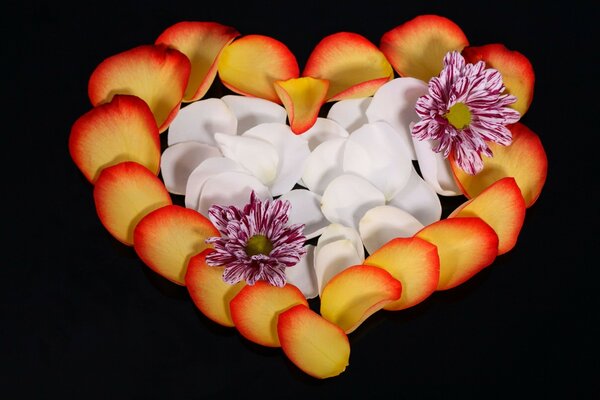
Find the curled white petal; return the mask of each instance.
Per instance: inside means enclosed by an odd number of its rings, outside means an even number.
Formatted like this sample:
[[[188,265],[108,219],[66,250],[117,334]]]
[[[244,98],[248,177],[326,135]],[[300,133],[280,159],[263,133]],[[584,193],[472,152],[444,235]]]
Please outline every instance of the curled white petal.
[[[301,178],[306,160],[310,153],[307,141],[300,136],[294,134],[288,125],[277,123],[266,123],[257,126],[245,132],[242,137],[262,140],[272,145],[278,154],[279,162],[275,177],[268,185],[273,196],[277,196],[290,191]],[[257,153],[257,157],[262,157],[262,153]]]
[[[399,134],[386,122],[381,121],[366,124],[351,134],[345,147],[343,163],[344,172],[352,173],[363,177],[380,190],[388,200],[394,197],[407,183],[413,168],[409,154],[404,142]]]
[[[260,139],[250,137],[229,135],[217,133],[215,139],[223,155],[235,161],[245,168],[267,186],[274,182],[277,175],[278,166],[281,161],[276,148],[272,144]]]
[[[329,223],[321,211],[320,204],[321,197],[311,191],[303,189],[294,189],[282,195],[279,199],[289,201],[291,205],[288,224],[305,224],[303,232],[307,239],[317,237]]]
[[[388,204],[399,208],[409,213],[425,226],[440,220],[442,211],[440,200],[437,194],[433,188],[419,176],[417,172],[413,169],[410,179],[404,189],[388,202]]]
[[[181,142],[168,147],[162,154],[161,159],[161,173],[166,189],[173,194],[184,194],[186,189],[187,180],[193,170],[201,163],[208,158],[220,156],[222,154],[217,147],[212,146],[197,142],[191,141],[186,142]]]
[[[232,205],[242,209],[249,201],[251,193],[253,190],[258,198],[263,200],[270,199],[271,195],[267,187],[255,177],[249,174],[241,172],[223,172],[206,180],[202,188],[199,199],[197,211],[206,216],[210,207],[215,204],[226,206]]]
[[[319,145],[311,152],[306,161],[302,177],[302,184],[315,193],[322,194],[325,190],[328,184],[335,178],[343,173],[343,159],[344,151],[347,139],[339,138],[341,139],[331,139]]]
[[[319,252],[322,247],[339,240],[349,240],[355,248],[357,254],[362,261],[365,257],[364,247],[359,233],[356,229],[336,223],[331,223],[323,230],[321,235],[318,240],[315,252],[315,256]]]
[[[255,126],[263,123],[274,122],[285,124],[287,116],[286,110],[280,105],[265,99],[239,95],[226,95],[221,98],[229,107],[238,120],[237,133],[240,134]]]
[[[413,139],[420,170],[424,180],[430,184],[438,194],[446,196],[455,196],[463,194],[454,179],[449,162],[442,154],[432,150],[432,140],[427,140],[421,141]]]
[[[216,147],[216,143],[213,136],[217,132],[228,134],[235,135],[237,131],[237,118],[225,102],[220,99],[213,98],[209,99],[201,100],[189,104],[182,108],[170,125],[167,133],[168,145],[186,141],[195,141],[211,145]]]
[[[345,239],[341,239],[325,245],[315,255],[315,270],[320,294],[322,294],[323,289],[330,279],[336,275],[349,267],[362,264],[364,260],[356,253],[356,249],[352,241]]]
[[[416,113],[415,108],[416,102],[419,97],[428,94],[428,84],[420,80],[409,77],[400,77],[392,80],[381,86],[374,95],[372,100],[366,111],[367,118],[370,122],[379,121],[385,121],[391,125],[400,134],[409,150],[412,160],[416,159],[416,155],[412,146],[412,135],[409,127],[411,123],[419,121],[419,117]]]
[[[342,100],[334,103],[327,114],[327,118],[335,121],[349,132],[352,132],[368,122],[366,111],[373,98],[371,96],[362,98]]]
[[[311,128],[302,134],[302,138],[308,141],[309,149],[312,151],[320,144],[328,140],[336,138],[345,138],[349,136],[348,131],[335,121],[333,120],[319,117]]]
[[[205,160],[192,171],[187,181],[185,192],[185,205],[187,208],[196,209],[198,208],[198,203],[201,191],[204,184],[208,179],[223,172],[230,172],[234,171],[239,172],[250,173],[236,162],[226,157],[213,157]]]
[[[307,245],[305,254],[296,265],[285,269],[286,279],[287,283],[294,285],[300,290],[307,299],[315,298],[319,295],[316,273],[314,267],[314,254],[315,246],[311,245]]]
[[[359,232],[365,247],[370,254],[392,239],[399,237],[411,237],[425,226],[417,220],[417,219],[404,210],[392,206],[386,205],[373,208],[365,213],[363,217],[359,222]]]
[[[326,218],[331,222],[337,223],[357,229],[359,221],[365,213],[371,208],[385,204],[385,198],[382,192],[362,177],[348,174],[343,174],[332,181],[326,188],[321,200],[321,209]]]

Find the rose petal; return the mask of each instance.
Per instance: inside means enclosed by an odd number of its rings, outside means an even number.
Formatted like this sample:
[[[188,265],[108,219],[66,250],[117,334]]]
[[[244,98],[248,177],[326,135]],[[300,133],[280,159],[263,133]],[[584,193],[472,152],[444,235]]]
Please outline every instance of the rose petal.
[[[299,78],[292,78],[285,81],[275,81],[274,87],[281,101],[286,108],[292,131],[296,134],[302,134],[313,126],[318,116],[321,107],[324,102],[329,84],[327,80],[313,78],[311,77],[303,77]]]
[[[317,279],[314,267],[314,254],[315,246],[311,245],[307,245],[305,255],[303,255],[299,263],[291,267],[286,268],[285,271],[287,283],[296,286],[308,300],[314,298],[318,295],[318,288]]]
[[[185,199],[185,205],[187,208],[198,209],[198,202],[204,183],[210,178],[223,172],[241,172],[249,174],[247,170],[231,159],[224,157],[216,157],[212,158],[208,158],[195,168],[189,176],[186,184]]]
[[[303,232],[307,239],[310,239],[320,235],[325,228],[329,223],[321,211],[320,204],[321,197],[311,191],[303,189],[295,189],[281,195],[280,199],[290,201],[291,207],[288,216],[288,224],[305,224]]]
[[[349,132],[352,132],[364,124],[368,122],[366,111],[372,100],[372,97],[365,97],[361,98],[343,100],[333,103],[327,115],[328,119],[336,121],[338,123]]]
[[[221,133],[235,135],[237,130],[237,119],[226,103],[219,99],[213,98],[194,102],[182,108],[178,115],[170,125],[168,133],[168,145],[172,145],[180,142],[189,141],[195,141],[213,146],[217,144],[214,138],[215,133]]]
[[[161,159],[161,175],[168,191],[175,194],[185,194],[188,178],[193,170],[205,160],[212,157],[219,157],[221,153],[218,148],[201,143],[189,141],[191,142],[181,142],[167,148],[163,153]]]
[[[409,213],[425,226],[437,221],[441,218],[442,209],[440,200],[434,189],[420,177],[418,173],[413,169],[408,182],[404,188],[393,198],[387,204],[399,208]]]
[[[312,152],[317,146],[326,141],[337,138],[347,138],[349,135],[347,131],[339,124],[331,119],[319,117],[311,128],[302,134],[302,138],[308,141],[309,149]]]
[[[343,155],[347,139],[343,138],[338,139],[331,139],[317,146],[310,154],[307,158],[302,176],[302,181],[305,186],[313,192],[318,194],[322,194],[333,179],[339,176],[343,173]]]
[[[405,211],[392,206],[379,206],[367,211],[363,217],[359,222],[359,231],[364,245],[370,255],[386,243],[391,240],[398,237],[411,237],[424,227],[417,219]]]
[[[444,158],[442,153],[432,151],[433,143],[430,139],[421,141],[413,138],[414,148],[418,160],[419,166],[423,179],[432,186],[437,193],[444,196],[454,196],[462,194],[461,190],[456,182],[448,159]]]
[[[274,122],[284,124],[286,123],[287,116],[285,108],[278,104],[271,101],[259,98],[237,95],[226,95],[221,98],[229,107],[237,119],[237,133],[241,134],[253,127],[265,123]]]

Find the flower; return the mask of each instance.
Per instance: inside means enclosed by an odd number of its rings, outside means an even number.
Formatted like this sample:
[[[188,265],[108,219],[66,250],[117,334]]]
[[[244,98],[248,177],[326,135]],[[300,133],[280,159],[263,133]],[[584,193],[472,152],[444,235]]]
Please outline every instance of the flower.
[[[213,205],[209,210],[209,218],[223,236],[207,238],[206,242],[214,245],[215,251],[208,255],[206,259],[208,266],[224,266],[223,278],[227,283],[234,284],[244,279],[249,286],[260,280],[267,281],[274,286],[283,287],[286,283],[285,269],[297,264],[306,251],[303,245],[306,239],[302,233],[303,225],[299,224],[287,225],[290,203],[282,200],[262,201],[252,192],[250,198],[250,202],[242,209],[232,206]]]
[[[452,152],[457,163],[465,172],[474,175],[481,171],[483,167],[482,154],[492,158],[492,152],[485,141],[491,141],[505,146],[510,145],[512,137],[506,125],[517,122],[520,118],[520,112],[506,106],[516,102],[516,97],[503,93],[505,89],[500,72],[491,68],[485,68],[485,62],[481,61],[474,64],[466,63],[462,55],[457,51],[447,52],[443,62],[444,67],[438,77],[433,77],[429,82],[429,93],[419,98],[416,104],[416,112],[422,119],[413,126],[412,134],[419,140],[432,139],[437,141],[434,151],[443,153],[445,158]]]

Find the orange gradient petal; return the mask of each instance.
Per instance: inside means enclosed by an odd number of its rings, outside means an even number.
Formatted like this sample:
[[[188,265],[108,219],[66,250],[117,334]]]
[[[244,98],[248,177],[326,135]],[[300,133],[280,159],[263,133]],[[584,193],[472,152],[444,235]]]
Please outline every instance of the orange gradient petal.
[[[210,249],[206,249],[190,259],[185,277],[185,284],[192,300],[198,309],[206,316],[213,321],[221,325],[228,327],[233,327],[234,323],[231,317],[230,306],[230,302],[239,292],[244,287],[245,283],[241,282],[234,285],[225,282],[222,278],[224,267],[217,267],[206,265],[206,256],[214,250]]]
[[[112,97],[117,94],[127,94],[137,96],[144,100],[149,106],[152,111],[160,132],[164,132],[179,110],[191,71],[191,64],[188,58],[178,50],[169,48],[164,45],[142,45],[135,48],[114,55],[101,62],[92,73],[88,85],[88,92],[91,103],[95,106],[112,101]]]
[[[277,318],[280,313],[298,304],[308,306],[307,300],[299,289],[292,285],[288,284],[283,287],[277,287],[263,281],[259,281],[252,285],[246,285],[240,291],[230,302],[231,317],[240,334],[249,340],[258,344],[269,347],[281,347],[277,331]]]
[[[349,364],[350,346],[347,335],[336,325],[328,321],[304,305],[297,305],[279,314],[277,328],[279,340],[283,351],[290,360],[304,372],[313,377],[321,379],[337,376],[343,372]]]
[[[498,236],[499,241],[498,246],[498,255],[506,253],[514,247],[516,243],[524,221],[526,210],[526,205],[520,190],[514,178],[510,177],[506,177],[495,182],[473,199],[469,200],[452,212],[448,218],[459,217],[479,217],[492,227]]]
[[[326,319],[342,328],[347,335],[353,331],[370,316],[388,304],[399,299],[402,291],[402,284],[383,268],[363,265],[358,265],[347,268],[329,281],[324,288],[321,297],[321,315]]]
[[[274,87],[286,110],[292,131],[296,134],[303,133],[312,127],[316,121],[321,107],[324,102],[326,93],[329,86],[329,82],[325,80],[308,77],[303,77],[299,78],[293,78],[286,81],[276,81]]]
[[[145,102],[137,97],[125,95],[117,95],[108,103],[99,105],[78,118],[72,126],[69,141],[69,150],[72,158],[85,177],[92,183],[96,181],[101,171],[105,168],[126,161],[134,161],[144,166],[157,176],[160,166],[161,149],[158,129],[152,113]]]
[[[261,98],[280,103],[280,100],[273,86],[275,81],[285,81],[299,76],[299,68],[295,56],[282,42],[267,36],[259,35],[248,35],[235,40],[223,50],[218,66],[218,72],[223,84],[231,90],[239,94]]]
[[[484,46],[472,47],[470,46],[463,49],[462,54],[467,62],[471,63],[475,63],[479,61],[484,61],[487,67],[496,69],[501,73],[507,93],[517,97],[517,101],[509,106],[524,115],[527,111],[533,99],[535,76],[533,68],[528,58],[518,51],[511,51],[501,44],[489,44]]]
[[[219,236],[219,232],[207,218],[194,210],[175,205],[170,205],[155,210],[144,217],[135,228],[134,235],[134,249],[142,261],[155,272],[167,279],[179,285],[185,285],[185,277],[190,258],[210,247],[205,241],[208,237]]]
[[[447,52],[455,50],[460,51],[469,44],[468,40],[461,28],[452,21],[444,17],[435,15],[421,15],[394,28],[383,35],[380,42],[380,48],[398,74],[403,77],[413,77],[428,83],[430,78],[438,75],[442,71],[444,57]]]
[[[454,218],[442,220],[427,226],[418,232],[415,236],[434,244],[437,248],[440,261],[440,278],[438,283],[437,290],[446,290],[458,286],[492,263],[496,257],[498,248],[498,237],[493,229],[480,218],[471,217],[467,218]]]
[[[170,196],[162,182],[156,175],[145,167],[135,162],[127,161],[103,169],[95,183],[93,194],[97,213],[102,224],[117,240],[129,246],[133,245],[134,239],[134,229],[141,219],[155,209],[172,204]]]
[[[370,96],[374,94],[378,87],[393,78],[394,74],[392,67],[382,52],[371,42],[366,38],[356,33],[340,32],[328,36],[321,40],[313,50],[308,59],[302,75],[328,80],[330,83],[326,97],[327,100],[338,100]]]
[[[184,103],[198,100],[204,96],[212,84],[216,75],[220,55],[223,49],[239,35],[238,31],[231,27],[213,22],[184,21],[172,25],[160,34],[155,43],[163,44],[176,49],[186,55],[191,62],[191,71],[190,76],[183,99]]]
[[[511,146],[502,146],[491,142],[487,143],[494,154],[492,158],[483,157],[483,170],[476,175],[470,175],[461,170],[454,161],[452,155],[450,156],[452,171],[463,193],[469,198],[474,198],[496,181],[505,177],[513,177],[520,189],[527,207],[531,207],[538,198],[546,181],[548,164],[546,153],[539,137],[521,122],[508,126],[513,137]]]
[[[364,265],[376,266],[384,269],[390,273],[392,277],[401,282],[402,286],[402,293],[400,299],[384,306],[384,310],[402,310],[413,306],[421,302],[431,295],[437,288],[440,272],[440,262],[436,246],[417,237],[410,238],[397,238],[393,239],[374,252],[364,261]]]

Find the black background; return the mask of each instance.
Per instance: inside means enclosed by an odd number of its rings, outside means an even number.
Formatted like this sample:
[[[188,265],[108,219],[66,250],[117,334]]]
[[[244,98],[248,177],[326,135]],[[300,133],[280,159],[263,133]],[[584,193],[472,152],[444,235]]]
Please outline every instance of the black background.
[[[1,10],[3,55],[2,214],[0,365],[0,391],[3,398],[147,398],[338,398],[390,398],[452,397],[477,391],[481,398],[520,398],[525,393],[536,399],[563,389],[570,399],[593,397],[593,384],[598,378],[598,222],[597,191],[598,127],[598,69],[591,60],[597,49],[598,13],[584,3],[531,4],[526,2],[393,1],[335,2],[292,1],[236,3],[222,0],[186,2],[80,1],[72,5],[49,2],[10,2]],[[280,349],[264,348],[245,341],[234,329],[221,328],[196,311],[185,289],[166,282],[144,266],[134,253],[107,233],[96,216],[91,187],[69,157],[67,144],[72,122],[92,107],[86,95],[89,74],[104,58],[142,44],[150,44],[166,27],[183,20],[214,21],[235,27],[243,34],[263,34],[282,40],[296,55],[301,68],[313,47],[326,35],[341,31],[358,32],[377,44],[383,33],[418,15],[430,13],[446,16],[460,25],[473,46],[499,42],[528,56],[536,71],[534,102],[522,121],[540,136],[549,160],[548,179],[538,202],[529,209],[517,246],[464,285],[434,295],[420,305],[400,313],[378,312],[350,336],[352,350],[349,367],[340,377],[319,381],[306,376],[287,360]]]

